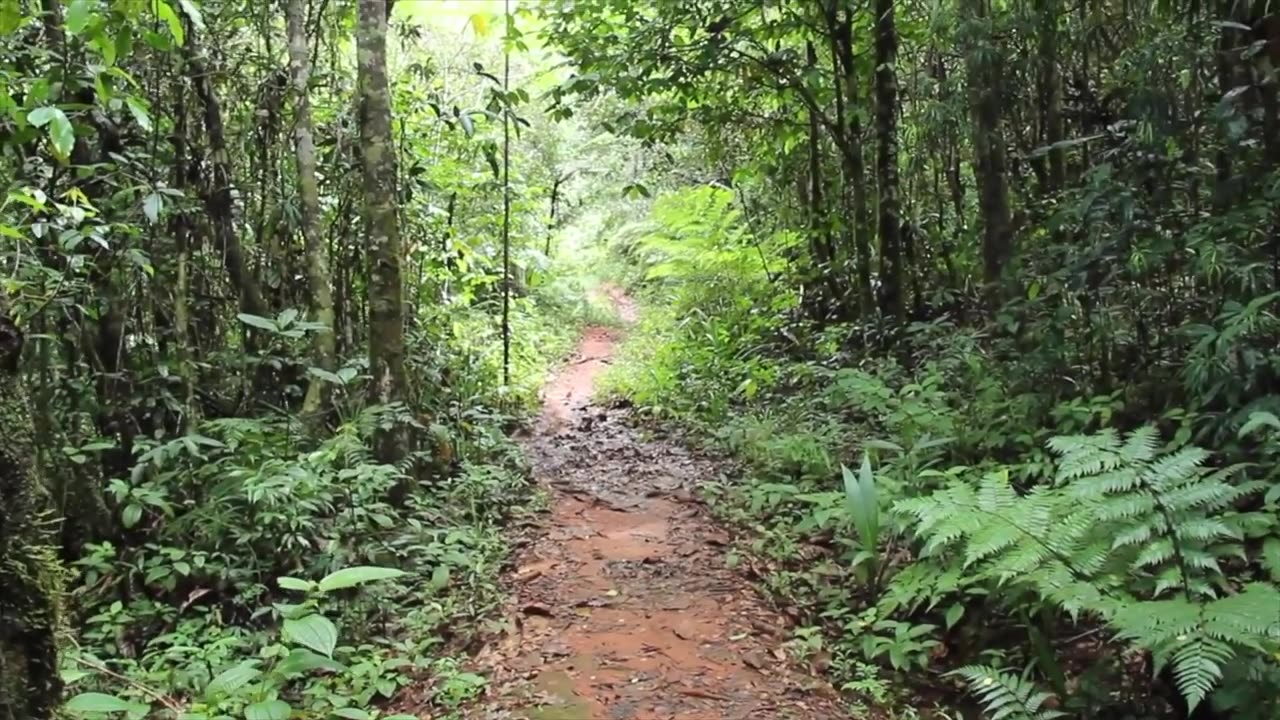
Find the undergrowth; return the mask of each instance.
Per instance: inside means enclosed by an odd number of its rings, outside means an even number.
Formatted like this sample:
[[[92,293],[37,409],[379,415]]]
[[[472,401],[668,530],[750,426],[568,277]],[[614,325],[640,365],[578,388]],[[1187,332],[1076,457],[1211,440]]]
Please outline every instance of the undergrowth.
[[[528,482],[525,460],[507,434],[511,424],[533,409],[547,369],[571,347],[579,324],[599,317],[598,303],[585,297],[583,282],[562,282],[532,288],[513,305],[513,384],[501,386],[501,344],[491,316],[483,307],[454,306],[421,320],[411,338],[410,366],[432,388],[412,405],[365,406],[366,370],[358,359],[332,375],[337,427],[320,437],[289,414],[206,419],[182,435],[139,442],[131,475],[109,481],[108,502],[125,530],[117,541],[88,544],[72,566],[76,632],[63,661],[70,711],[81,715],[142,717],[154,711],[174,717],[272,720],[290,717],[409,718],[392,710],[399,692],[411,683],[443,717],[484,692],[486,678],[468,671],[461,658],[490,621],[503,596],[497,581],[509,554],[501,529],[538,499]],[[405,426],[417,440],[417,449],[398,466],[379,464],[369,449],[376,427]],[[276,318],[278,356],[261,361],[287,362],[306,333]],[[109,444],[91,443],[65,451],[75,463],[88,464]]]
[[[888,337],[877,324],[815,323],[801,316],[805,294],[774,274],[794,248],[789,236],[756,237],[738,215],[729,191],[704,186],[659,197],[651,217],[613,244],[645,309],[603,391],[629,399],[652,422],[679,425],[743,462],[741,479],[705,488],[714,509],[741,529],[747,568],[796,624],[793,654],[827,671],[853,702],[913,708],[922,689],[942,690],[944,698],[969,688],[991,718],[1170,717],[1199,710],[1258,720],[1275,717],[1280,686],[1280,490],[1273,461],[1280,450],[1280,422],[1256,406],[1234,414],[1209,412],[1196,383],[1214,366],[1212,342],[1192,346],[1176,400],[1154,408],[1140,383],[1084,395],[1053,378],[1029,335],[1053,332],[1053,322],[1014,302],[1005,321],[1039,322],[1011,336],[997,327],[963,325],[944,314],[893,333],[891,350],[882,349]]]

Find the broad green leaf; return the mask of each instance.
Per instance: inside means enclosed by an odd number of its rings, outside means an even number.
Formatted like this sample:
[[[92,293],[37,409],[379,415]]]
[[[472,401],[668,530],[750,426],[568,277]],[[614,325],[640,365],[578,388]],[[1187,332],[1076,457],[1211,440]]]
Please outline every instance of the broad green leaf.
[[[148,131],[152,129],[152,123],[147,105],[143,100],[133,96],[130,96],[125,99],[126,105],[134,118],[141,128]]]
[[[877,439],[869,439],[862,444],[866,447],[902,453],[906,450],[900,445],[887,440]]]
[[[239,689],[258,678],[263,673],[256,666],[256,661],[245,661],[224,671],[212,679],[205,690],[206,697],[213,697],[232,694]]]
[[[1274,414],[1264,411],[1256,411],[1251,413],[1247,422],[1242,426],[1238,432],[1238,437],[1243,438],[1252,434],[1262,428],[1269,428],[1273,430],[1280,430],[1280,420]]]
[[[292,710],[289,704],[280,700],[270,700],[249,705],[245,709],[245,720],[288,720]]]
[[[55,109],[54,115],[49,125],[49,134],[56,154],[61,160],[69,157],[75,142],[75,134],[71,122],[61,110]]]
[[[302,645],[330,658],[337,644],[338,636],[337,627],[329,620],[320,614],[311,614],[298,619],[286,619],[283,626],[283,635],[288,640]]]
[[[26,21],[30,19],[30,16],[25,15],[23,11],[23,7],[19,0],[0,0],[0,35],[8,35],[16,30]]]
[[[353,587],[369,582],[397,578],[407,574],[403,571],[395,569],[371,566],[356,566],[358,567],[345,568],[332,573],[321,580],[319,586],[320,592],[330,592],[335,590]]]
[[[107,713],[128,712],[137,708],[137,704],[122,699],[114,696],[96,692],[88,692],[77,695],[66,702],[63,708],[74,713]]]
[[[308,591],[312,589],[313,583],[309,581],[286,576],[277,578],[277,583],[282,589],[301,591]]]
[[[162,211],[164,202],[161,195],[153,192],[146,197],[143,203],[143,210],[144,214],[150,223],[155,224],[159,219],[160,212]]]
[[[296,674],[319,669],[328,670],[334,672],[341,672],[346,670],[346,666],[332,659],[305,648],[295,648],[274,668],[278,672],[285,675]]]
[[[334,373],[318,367],[308,367],[308,373],[313,376],[338,385],[344,385],[345,383],[341,377]]]
[[[55,115],[61,113],[60,109],[50,106],[44,106],[30,111],[27,116],[27,121],[32,125],[36,127],[43,127],[52,121]]]
[[[187,16],[193,27],[198,30],[204,30],[205,28],[201,11],[193,0],[179,0],[179,5],[182,10]]]
[[[170,4],[165,0],[153,0],[153,8],[156,15],[160,20],[166,23],[173,38],[178,46],[184,45],[185,35],[181,20]]]
[[[122,514],[122,524],[126,529],[135,527],[141,519],[142,515],[142,508],[138,504],[132,503],[126,506]]]
[[[439,590],[448,585],[450,578],[450,570],[448,566],[443,564],[437,566],[433,572],[430,583],[430,587],[434,590]]]
[[[368,720],[372,716],[366,711],[358,708],[350,707],[336,709],[332,711],[333,715],[351,720]]]
[[[275,332],[279,329],[273,320],[259,316],[245,313],[241,313],[236,316],[241,322],[251,326]]]
[[[77,668],[70,668],[64,667],[59,671],[59,675],[64,684],[72,684],[86,677],[93,676],[89,671]]]
[[[64,21],[67,31],[74,35],[78,35],[84,31],[92,17],[90,0],[72,0],[66,11]]]

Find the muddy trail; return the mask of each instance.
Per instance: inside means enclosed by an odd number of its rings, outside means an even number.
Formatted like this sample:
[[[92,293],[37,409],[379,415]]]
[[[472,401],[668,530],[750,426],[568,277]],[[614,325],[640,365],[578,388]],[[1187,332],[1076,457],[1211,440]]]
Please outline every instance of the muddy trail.
[[[712,522],[694,498],[695,485],[718,472],[715,464],[670,441],[645,439],[626,423],[625,412],[594,406],[590,400],[595,379],[610,362],[620,333],[597,327],[586,330],[577,353],[545,390],[543,416],[523,441],[536,479],[550,492],[550,510],[518,556],[509,609],[514,631],[482,652],[477,661],[492,681],[488,701],[469,715],[472,720],[814,720],[845,718],[830,686],[789,667],[783,648],[787,625],[758,598],[748,582],[726,566],[724,555],[730,536]],[[611,291],[625,320],[635,313],[626,297]]]

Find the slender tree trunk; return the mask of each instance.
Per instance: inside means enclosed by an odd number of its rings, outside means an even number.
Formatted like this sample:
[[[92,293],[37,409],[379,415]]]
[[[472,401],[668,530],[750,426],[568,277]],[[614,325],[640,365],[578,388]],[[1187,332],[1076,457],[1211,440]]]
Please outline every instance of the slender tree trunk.
[[[829,18],[833,39],[833,52],[838,60],[839,85],[836,98],[843,100],[837,106],[844,116],[841,122],[850,151],[842,154],[846,195],[851,194],[853,239],[860,313],[865,316],[872,311],[873,305],[871,278],[871,248],[872,226],[867,195],[867,181],[862,144],[862,122],[857,107],[859,93],[852,38],[853,7],[848,6],[842,16],[837,10],[841,0],[832,0]]]
[[[1219,91],[1225,96],[1239,84],[1238,47],[1242,44],[1240,32],[1232,26],[1224,24],[1220,30],[1216,58],[1216,70]],[[1215,154],[1215,185],[1213,195],[1215,209],[1219,211],[1225,210],[1233,203],[1235,194],[1235,181],[1232,154],[1231,150],[1224,146]],[[1237,0],[1219,0],[1217,4],[1217,21],[1235,21]]]
[[[546,231],[544,254],[549,258],[551,254],[551,243],[557,221],[558,203],[560,196],[560,190],[562,185],[571,175],[557,173],[550,196],[549,213]],[[451,208],[453,203],[456,199],[456,192],[451,198]],[[450,221],[452,218],[452,211],[450,214]]]
[[[4,590],[0,594],[0,720],[42,720],[55,716],[62,689],[59,673],[57,641],[61,580],[55,554],[42,524],[50,503],[37,467],[31,411],[19,363],[24,337],[9,315],[7,299],[0,294],[0,571],[4,578]]]
[[[820,280],[827,289],[829,304],[822,308],[822,316],[817,320],[824,321],[830,316],[841,317],[848,315],[842,308],[844,300],[837,274],[838,270],[824,195],[824,182],[821,147],[822,128],[816,112],[811,109],[809,115],[808,155],[809,205],[808,212],[809,218],[812,271],[816,279]],[[806,47],[808,67],[816,70],[817,55],[814,45],[810,41]]]
[[[363,209],[367,241],[369,324],[369,360],[371,375],[370,400],[377,405],[408,400],[408,383],[404,365],[405,350],[401,271],[401,242],[395,203],[395,159],[391,127],[391,111],[387,72],[386,36],[388,7],[385,0],[359,0],[357,29],[358,70],[363,172]],[[383,462],[396,463],[407,454],[407,437],[401,429],[383,429],[376,440],[377,455]]]
[[[333,299],[325,243],[320,229],[321,213],[318,188],[317,167],[309,94],[310,63],[305,26],[305,8],[303,0],[286,0],[286,8],[290,70],[295,102],[295,149],[298,177],[298,188],[301,207],[301,227],[304,240],[306,276],[308,280],[310,312],[313,321],[323,325],[326,329],[314,335],[311,362],[317,367],[332,373],[336,362],[336,342]],[[320,378],[311,378],[302,409],[304,418],[321,418],[328,402],[328,384]]]
[[[1039,10],[1040,19],[1038,55],[1039,65],[1040,102],[1042,107],[1043,141],[1051,147],[1063,141],[1065,132],[1063,114],[1063,90],[1058,55],[1058,42],[1059,0],[1040,0]],[[1048,162],[1049,168],[1046,190],[1050,193],[1055,193],[1063,189],[1066,177],[1065,152],[1061,147],[1048,151]]]
[[[176,352],[179,366],[178,373],[183,385],[183,411],[178,430],[184,432],[193,426],[199,414],[195,400],[196,370],[191,334],[190,283],[190,219],[184,209],[171,215],[170,229],[175,246],[173,302],[173,318]],[[185,88],[180,87],[175,95],[174,106],[174,128],[171,140],[174,154],[173,184],[176,189],[183,190],[189,186],[188,126]]]
[[[242,312],[260,316],[270,315],[260,286],[249,265],[234,224],[234,203],[232,166],[226,143],[220,104],[214,90],[210,73],[202,52],[197,45],[194,30],[188,30],[186,46],[186,66],[196,93],[202,103],[209,155],[208,159],[212,177],[208,179],[204,200],[217,249],[221,253],[225,269],[233,286],[239,294],[239,305]]]
[[[993,304],[999,300],[999,283],[1012,251],[1012,233],[1006,174],[1007,170],[1000,104],[1001,100],[1000,65],[996,49],[986,42],[974,42],[969,52],[969,87],[974,117],[975,166],[979,190],[979,206],[983,229],[983,261],[984,279],[990,291]],[[971,5],[977,18],[989,19],[988,0],[973,0]],[[989,26],[984,23],[985,40],[990,41]]]
[[[880,268],[882,287],[880,305],[882,314],[900,321],[905,321],[905,305],[903,289],[904,272],[900,240],[900,192],[898,171],[897,102],[898,88],[896,66],[898,43],[894,10],[895,0],[875,0],[875,76],[877,151],[878,231],[880,242]]]

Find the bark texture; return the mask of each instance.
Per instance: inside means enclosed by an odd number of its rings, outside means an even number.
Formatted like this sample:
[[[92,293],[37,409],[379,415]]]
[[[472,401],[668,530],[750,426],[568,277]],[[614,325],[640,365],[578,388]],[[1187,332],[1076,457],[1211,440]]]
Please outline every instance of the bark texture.
[[[239,295],[241,312],[265,317],[270,314],[259,282],[251,271],[245,251],[240,242],[234,222],[233,172],[227,147],[220,103],[215,92],[206,59],[196,42],[194,31],[188,31],[185,62],[194,89],[202,104],[209,154],[208,161],[211,173],[204,196],[204,204],[209,217],[217,247],[222,256],[225,269]]]
[[[24,335],[8,314],[6,299],[0,296],[0,574],[5,588],[0,593],[0,720],[39,720],[54,717],[61,695],[56,637],[60,621],[61,571],[42,524],[48,505],[48,497],[39,475],[34,443],[32,417],[19,367]]]
[[[291,81],[293,86],[295,118],[294,132],[302,235],[304,239],[306,273],[309,290],[309,308],[312,320],[325,326],[327,330],[314,334],[311,360],[314,366],[332,372],[335,366],[336,348],[334,309],[325,241],[320,228],[321,214],[315,146],[309,94],[310,63],[305,25],[306,12],[303,0],[286,0],[286,12]],[[303,415],[307,418],[316,418],[322,415],[328,399],[327,385],[321,379],[311,379],[304,402]]]
[[[903,294],[903,265],[900,238],[900,191],[898,165],[899,143],[897,130],[898,86],[896,68],[898,44],[893,0],[875,0],[876,33],[875,48],[875,80],[877,145],[878,233],[880,241],[881,311],[884,315],[901,321],[905,319],[905,304]]]
[[[1008,194],[1006,154],[1001,112],[1001,65],[998,50],[991,44],[990,33],[984,31],[969,53],[969,86],[974,118],[975,167],[979,192],[979,208],[983,231],[983,257],[984,279],[994,294],[1012,252],[1012,232]],[[990,18],[988,0],[974,0],[972,6],[977,17]],[[998,296],[993,294],[993,307]]]
[[[405,353],[401,256],[401,241],[395,202],[396,161],[393,144],[386,46],[388,8],[385,0],[360,0],[358,8],[357,41],[363,176],[363,212],[367,242],[369,326],[369,363],[373,381],[370,387],[370,402],[380,404],[406,401],[408,394],[408,383],[405,371]],[[407,436],[401,429],[382,429],[376,441],[377,456],[384,462],[396,463],[407,453]]]

